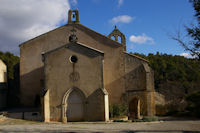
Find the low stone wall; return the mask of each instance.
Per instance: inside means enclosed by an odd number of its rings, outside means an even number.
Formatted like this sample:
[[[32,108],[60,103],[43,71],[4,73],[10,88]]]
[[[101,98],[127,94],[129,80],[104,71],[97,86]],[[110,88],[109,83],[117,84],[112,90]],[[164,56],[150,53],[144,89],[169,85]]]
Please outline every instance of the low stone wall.
[[[3,112],[0,112],[0,122],[4,121],[5,119],[5,114],[7,113]]]
[[[155,93],[155,99],[156,111],[156,115],[164,115],[165,114],[167,110],[166,111],[166,107],[165,104],[166,106],[165,96],[160,93],[156,92]]]
[[[2,115],[0,115],[0,121],[1,123],[4,119],[4,116]]]
[[[41,113],[37,112],[11,112],[13,113],[9,113],[8,112],[7,117],[18,119],[30,120],[35,121],[42,121],[42,118]]]

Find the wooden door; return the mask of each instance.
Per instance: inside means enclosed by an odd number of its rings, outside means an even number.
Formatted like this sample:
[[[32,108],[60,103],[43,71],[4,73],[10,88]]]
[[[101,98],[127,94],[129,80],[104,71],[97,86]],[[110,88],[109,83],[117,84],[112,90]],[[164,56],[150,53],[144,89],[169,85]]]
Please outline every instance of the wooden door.
[[[83,121],[84,119],[84,99],[80,94],[80,93],[76,91],[72,91],[74,92],[71,92],[68,98],[67,105],[67,121]]]

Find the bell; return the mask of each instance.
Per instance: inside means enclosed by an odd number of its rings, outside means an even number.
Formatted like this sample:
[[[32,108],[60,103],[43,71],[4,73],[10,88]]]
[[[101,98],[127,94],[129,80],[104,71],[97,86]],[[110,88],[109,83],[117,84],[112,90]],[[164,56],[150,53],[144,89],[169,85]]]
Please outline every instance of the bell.
[[[74,14],[71,16],[74,18],[77,16]]]

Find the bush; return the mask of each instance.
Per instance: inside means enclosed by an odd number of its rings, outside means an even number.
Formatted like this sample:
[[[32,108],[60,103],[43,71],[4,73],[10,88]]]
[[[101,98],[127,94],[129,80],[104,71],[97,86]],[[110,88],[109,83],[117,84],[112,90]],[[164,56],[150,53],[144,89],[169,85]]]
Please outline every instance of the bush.
[[[109,110],[110,116],[111,118],[115,117],[124,116],[122,115],[127,115],[128,111],[128,105],[126,104],[112,104],[114,105],[110,105]]]
[[[115,120],[112,122],[129,122],[126,120]]]
[[[142,120],[146,122],[157,121],[158,121],[158,117],[154,116],[150,116],[152,117],[146,116],[148,117],[144,117]]]
[[[191,94],[186,97],[186,100],[188,104],[186,108],[186,110],[188,110],[191,114],[192,115],[198,117],[200,117],[200,91],[196,91],[198,92],[195,92]]]
[[[156,105],[156,115],[158,116],[162,116],[166,114],[167,110],[166,106],[164,105]]]

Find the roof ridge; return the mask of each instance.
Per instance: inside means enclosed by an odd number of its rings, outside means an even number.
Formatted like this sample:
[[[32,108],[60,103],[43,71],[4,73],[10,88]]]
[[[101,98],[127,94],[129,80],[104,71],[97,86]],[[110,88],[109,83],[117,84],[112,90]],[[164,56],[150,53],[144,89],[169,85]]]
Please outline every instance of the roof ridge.
[[[128,53],[124,51],[124,53],[137,58],[144,61],[149,63],[149,61],[143,58],[138,56],[131,53]]]
[[[86,45],[82,43],[78,42],[70,42],[68,43],[56,48],[43,53],[42,54],[42,55],[46,55],[50,53],[58,50],[64,47],[65,47],[69,44],[74,43],[87,48],[94,51],[101,53],[99,54],[103,54],[105,53],[97,49],[90,47],[89,47]]]
[[[113,40],[107,36],[104,35],[86,26],[82,24],[72,24],[74,25],[78,25],[82,26],[82,27],[87,29],[91,31],[104,38],[108,40],[114,42],[112,43],[116,43],[113,45],[121,46],[122,48],[122,44],[114,40]],[[71,24],[66,24],[69,25],[73,25]]]
[[[41,34],[28,40],[23,42],[20,44],[19,43],[19,47],[20,47],[28,42],[40,37],[54,31],[67,25],[62,25],[62,26],[55,28],[47,32]]]
[[[62,26],[61,26],[49,31],[39,35],[33,38],[23,42],[20,44],[19,43],[19,47],[20,47],[28,42],[38,38],[45,35],[58,29],[69,25],[69,26],[73,26],[74,25],[75,26],[80,26],[90,31],[95,33],[95,34],[100,36],[110,41],[111,41],[111,43],[107,43],[111,45],[120,47],[121,46],[122,48],[122,44],[116,41],[111,39],[104,35],[102,35],[102,34],[95,31],[81,24],[66,24]],[[79,27],[75,27],[77,28]]]

